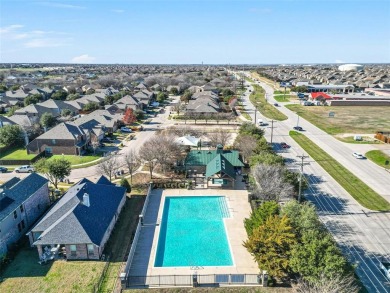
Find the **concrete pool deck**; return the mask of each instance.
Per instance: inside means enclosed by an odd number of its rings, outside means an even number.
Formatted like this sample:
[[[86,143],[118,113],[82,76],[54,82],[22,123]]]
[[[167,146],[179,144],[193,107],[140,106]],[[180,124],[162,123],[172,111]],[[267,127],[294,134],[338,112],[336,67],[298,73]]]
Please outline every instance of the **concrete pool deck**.
[[[208,189],[191,190],[181,189],[154,189],[150,195],[149,202],[146,212],[133,259],[129,272],[129,276],[178,275],[193,275],[195,271],[199,274],[258,274],[259,270],[255,262],[252,257],[243,246],[243,242],[247,237],[243,222],[245,218],[249,217],[251,210],[250,205],[247,200],[248,196],[246,190]],[[156,253],[160,229],[159,224],[161,220],[163,211],[163,206],[166,196],[187,196],[225,196],[227,201],[231,217],[224,219],[228,240],[230,245],[233,262],[233,266],[190,267],[154,267]]]

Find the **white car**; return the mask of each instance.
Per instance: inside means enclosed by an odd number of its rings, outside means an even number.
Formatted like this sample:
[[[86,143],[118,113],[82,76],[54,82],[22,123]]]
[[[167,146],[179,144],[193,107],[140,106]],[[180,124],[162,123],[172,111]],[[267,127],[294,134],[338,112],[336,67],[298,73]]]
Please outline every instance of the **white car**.
[[[122,127],[119,129],[123,132],[126,132],[131,133],[132,131],[132,130],[126,127]]]
[[[30,173],[35,172],[35,168],[33,166],[27,165],[23,165],[25,166],[21,166],[17,168],[15,168],[15,172],[18,173]]]
[[[362,154],[355,152],[354,151],[353,155],[355,158],[360,159],[365,159],[365,158]]]

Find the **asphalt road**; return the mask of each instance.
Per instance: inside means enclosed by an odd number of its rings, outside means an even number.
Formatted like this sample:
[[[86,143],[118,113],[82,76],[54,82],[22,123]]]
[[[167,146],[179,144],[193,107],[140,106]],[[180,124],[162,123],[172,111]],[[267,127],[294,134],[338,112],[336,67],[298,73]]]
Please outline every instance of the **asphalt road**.
[[[305,161],[311,163],[303,168],[309,185],[309,190],[305,193],[305,197],[315,204],[321,220],[332,234],[345,255],[352,264],[356,265],[356,272],[359,277],[369,292],[390,292],[390,283],[380,270],[378,264],[382,257],[390,255],[390,213],[373,212],[362,207],[326,172],[313,159],[309,158]],[[357,160],[352,155],[352,151],[364,152],[372,147],[367,145],[349,145],[340,142],[303,119],[299,119],[299,123],[306,131],[306,135],[356,175],[360,177],[365,176],[365,182],[383,196],[389,199],[389,188],[390,180],[386,180],[390,174],[383,174],[383,170],[367,160]],[[297,121],[297,115],[280,105],[279,110],[288,116],[288,120],[275,123],[273,136],[274,148],[278,153],[286,158],[288,168],[294,169],[298,171],[297,156],[303,154],[307,155],[300,147],[288,134]],[[248,92],[244,97],[244,106],[254,120],[254,107],[249,101]],[[266,85],[260,84],[265,88],[270,102],[275,103],[272,97],[272,89]],[[265,136],[270,142],[271,130],[269,126],[265,128]],[[291,149],[282,149],[279,143],[283,141],[291,145]],[[257,111],[257,118],[269,121]]]

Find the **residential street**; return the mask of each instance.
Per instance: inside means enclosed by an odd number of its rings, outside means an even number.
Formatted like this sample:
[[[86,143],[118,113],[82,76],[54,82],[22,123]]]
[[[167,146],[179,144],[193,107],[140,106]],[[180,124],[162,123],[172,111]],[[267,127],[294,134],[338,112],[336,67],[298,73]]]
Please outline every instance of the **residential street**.
[[[390,283],[379,269],[378,264],[381,257],[390,255],[390,229],[387,224],[390,220],[390,213],[372,212],[362,207],[329,175],[309,157],[306,161],[311,163],[303,168],[310,187],[305,196],[316,205],[321,219],[326,226],[331,232],[345,254],[353,265],[357,265],[356,273],[370,292],[390,292]],[[368,145],[347,144],[340,142],[303,119],[299,119],[299,125],[303,127],[307,136],[371,187],[390,201],[390,193],[385,191],[390,189],[389,174],[367,160],[357,160],[352,155],[352,151],[364,152],[373,148]],[[289,137],[288,133],[297,122],[297,115],[280,105],[279,110],[288,116],[288,120],[274,123],[273,143],[278,143],[283,141],[291,145],[290,149],[282,149],[278,144],[274,144],[275,150],[287,159],[289,168],[298,170],[297,155],[306,154],[294,140]],[[254,107],[249,101],[248,91],[244,98],[244,105],[254,119]],[[273,90],[268,86],[262,83],[261,84],[266,90],[270,102],[274,103],[272,96]],[[265,136],[270,142],[271,129],[267,126]],[[268,121],[258,112],[257,117]]]

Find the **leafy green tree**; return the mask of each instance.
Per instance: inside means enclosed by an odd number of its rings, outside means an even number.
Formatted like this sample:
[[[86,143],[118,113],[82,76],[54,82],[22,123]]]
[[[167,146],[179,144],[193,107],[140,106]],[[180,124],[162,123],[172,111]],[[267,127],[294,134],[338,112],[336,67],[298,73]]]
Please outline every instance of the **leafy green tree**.
[[[284,173],[283,174],[285,181],[289,182],[293,187],[294,185],[294,191],[298,193],[299,189],[299,183],[300,173],[291,171],[292,170],[285,169]],[[301,185],[302,191],[306,189],[307,189],[308,185],[306,181],[303,176],[302,184]]]
[[[22,128],[18,125],[5,125],[4,127],[0,128],[0,144],[7,146],[13,145],[14,146],[18,146],[22,144],[23,142],[23,132]]]
[[[75,100],[79,98],[80,98],[80,94],[76,93],[72,93],[68,95],[67,94],[66,100],[70,101]]]
[[[83,106],[82,110],[88,112],[93,111],[99,109],[99,104],[95,102],[89,102]]]
[[[91,88],[89,88],[86,92],[87,95],[90,95],[95,93],[95,89]]]
[[[273,201],[268,201],[263,203],[258,207],[258,208],[251,213],[250,217],[245,219],[244,222],[245,228],[247,232],[248,236],[252,236],[253,230],[264,224],[269,217],[274,216],[279,214],[279,207],[277,202]]]
[[[46,112],[41,116],[40,121],[40,123],[42,127],[46,129],[55,125],[56,120],[51,113]]]
[[[264,131],[256,126],[254,123],[249,122],[245,122],[240,126],[239,133],[240,134],[244,134],[253,136],[259,139],[264,136]]]
[[[172,87],[170,90],[170,93],[174,95],[176,95],[180,92],[179,91],[176,87]]]
[[[222,95],[225,97],[231,96],[235,94],[233,91],[227,88],[222,90]]]
[[[7,115],[9,117],[13,115],[14,115],[15,111],[21,108],[18,106],[12,106],[8,112]]]
[[[123,177],[122,177],[120,181],[119,185],[126,188],[126,192],[129,193],[131,192],[131,187],[127,179]]]
[[[72,111],[69,109],[63,109],[61,113],[61,116],[65,117],[70,116],[72,115]]]
[[[8,89],[6,85],[2,84],[0,84],[0,93],[6,92]]]
[[[157,94],[156,101],[160,103],[161,103],[165,101],[168,97],[168,95],[164,92],[160,92]]]
[[[57,190],[59,181],[70,175],[71,171],[71,165],[70,161],[66,160],[65,158],[53,159],[48,160],[44,158],[39,160],[34,164],[34,166],[37,172],[44,174],[47,178],[54,186]]]
[[[269,144],[268,144],[267,140],[263,137],[261,137],[261,138],[257,140],[257,144],[254,150],[252,151],[256,154],[260,154],[264,152],[273,152],[272,146]]]
[[[42,100],[43,98],[44,97],[40,94],[33,94],[35,95],[30,95],[25,98],[24,101],[24,105],[27,106],[31,104],[35,104]]]
[[[186,90],[183,94],[180,99],[183,102],[188,103],[192,96],[192,93],[188,90]]]
[[[343,255],[330,234],[326,231],[311,230],[304,230],[299,244],[294,245],[291,252],[290,265],[293,271],[300,274],[307,281],[314,282],[320,279],[322,274],[323,275],[330,279],[339,276],[344,276],[348,271],[347,261]]]
[[[63,90],[59,90],[57,91],[51,95],[51,98],[55,100],[65,100],[67,97],[67,92]]]
[[[13,91],[15,91],[19,89],[20,89],[20,85],[16,84],[14,85],[12,85],[10,89]]]
[[[263,152],[260,153],[256,155],[251,156],[249,160],[249,163],[251,167],[253,167],[259,164],[272,165],[284,165],[284,162],[283,157],[273,153],[263,151]]]
[[[145,115],[143,111],[138,109],[136,110],[135,111],[135,115],[137,119],[137,120],[141,120],[144,119]]]
[[[268,218],[264,224],[254,229],[252,235],[244,242],[244,246],[252,255],[258,264],[260,270],[266,270],[271,277],[280,278],[286,276],[290,272],[289,259],[291,253],[291,249],[297,242],[295,234],[287,216],[280,217],[276,215]]]

